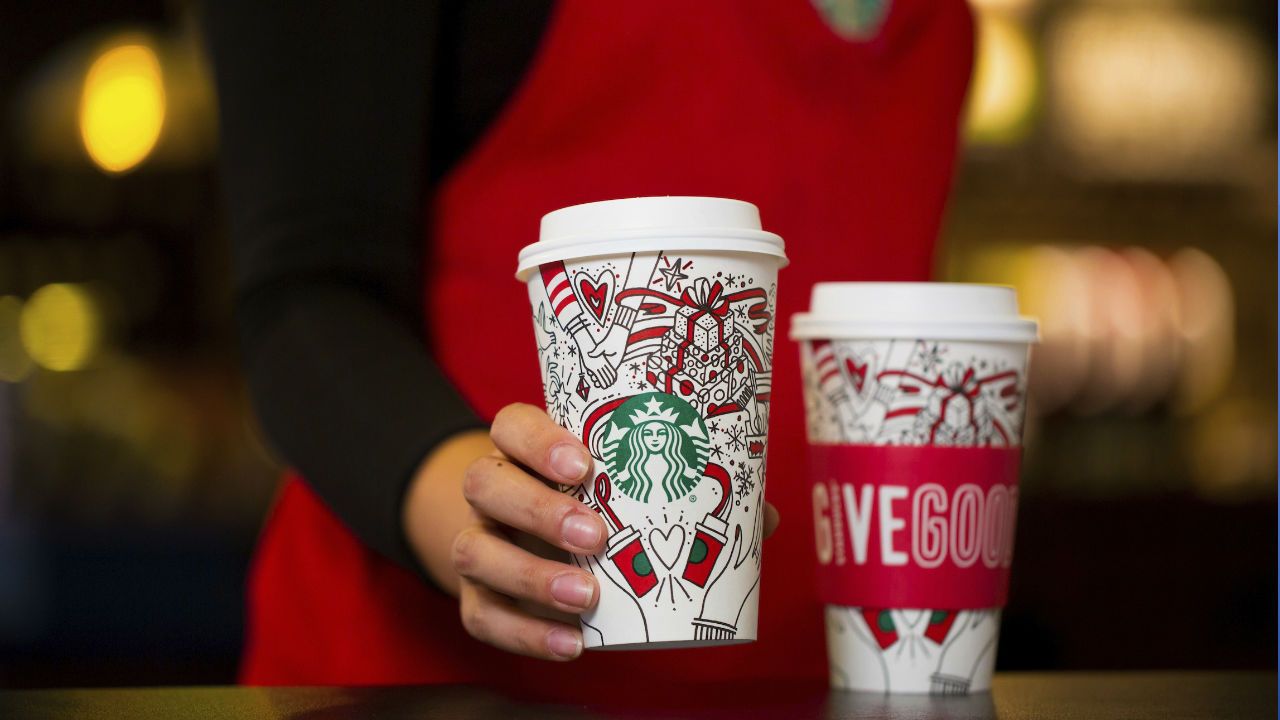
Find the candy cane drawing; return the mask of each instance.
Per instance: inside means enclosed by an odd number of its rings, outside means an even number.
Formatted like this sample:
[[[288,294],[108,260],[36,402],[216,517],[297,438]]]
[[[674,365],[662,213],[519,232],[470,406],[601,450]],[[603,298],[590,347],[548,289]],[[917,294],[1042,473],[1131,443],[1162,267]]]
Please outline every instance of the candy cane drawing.
[[[815,372],[810,374],[816,378],[817,390],[837,413],[842,439],[852,440],[853,429],[858,421],[847,387],[846,381],[842,374],[832,343],[828,340],[816,340],[811,343],[812,356]]]
[[[578,349],[586,374],[597,387],[606,388],[616,380],[616,368],[600,355],[591,355],[597,348],[597,343],[589,328],[587,317],[572,286],[569,274],[563,260],[540,266],[540,274],[553,313],[559,325],[573,340]]]

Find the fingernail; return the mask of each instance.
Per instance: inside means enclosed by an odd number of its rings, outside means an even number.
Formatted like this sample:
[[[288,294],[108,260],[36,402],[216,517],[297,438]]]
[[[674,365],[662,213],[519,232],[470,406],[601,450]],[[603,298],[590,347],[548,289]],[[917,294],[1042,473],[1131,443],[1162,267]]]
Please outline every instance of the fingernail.
[[[588,472],[589,462],[585,452],[568,444],[562,444],[553,448],[550,454],[550,463],[553,470],[563,478],[572,481],[580,480]]]
[[[594,593],[594,589],[592,583],[584,577],[576,573],[563,573],[551,580],[550,587],[550,593],[555,600],[569,606],[584,609],[590,606]]]
[[[562,658],[570,659],[575,658],[582,652],[581,640],[577,634],[567,629],[561,628],[553,628],[547,634],[547,646],[552,653]]]
[[[567,516],[562,523],[562,535],[565,542],[573,546],[584,549],[595,549],[601,539],[600,521],[576,512]]]

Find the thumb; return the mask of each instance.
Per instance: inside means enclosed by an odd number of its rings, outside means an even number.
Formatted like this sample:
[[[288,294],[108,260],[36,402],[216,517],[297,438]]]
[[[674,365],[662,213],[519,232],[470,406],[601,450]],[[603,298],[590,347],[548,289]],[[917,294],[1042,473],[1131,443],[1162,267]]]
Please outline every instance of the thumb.
[[[763,538],[767,539],[776,531],[780,523],[780,515],[775,506],[771,503],[764,503],[763,534]]]

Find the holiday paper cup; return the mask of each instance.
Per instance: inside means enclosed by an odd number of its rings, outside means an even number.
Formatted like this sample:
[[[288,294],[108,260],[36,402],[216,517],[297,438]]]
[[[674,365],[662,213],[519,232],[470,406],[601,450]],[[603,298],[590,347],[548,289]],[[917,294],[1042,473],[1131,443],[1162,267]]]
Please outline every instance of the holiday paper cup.
[[[573,557],[573,562],[597,576],[601,592],[597,607],[581,616],[586,648],[633,649],[744,643],[756,639],[767,439],[777,271],[786,262],[781,238],[762,230],[755,206],[734,200],[674,197],[616,200],[569,207],[543,217],[540,241],[521,250],[517,277],[528,285],[548,412],[554,420],[580,437],[595,460],[591,478],[579,488],[566,489],[602,515],[610,534],[603,554]]]
[[[793,318],[792,337],[801,341],[820,596],[825,603],[831,683],[838,688],[896,693],[963,694],[990,689],[1000,615],[1007,594],[1018,494],[1017,484],[1029,344],[1036,340],[1036,323],[1019,317],[1013,289],[993,286],[921,283],[830,283],[815,285],[810,312]]]

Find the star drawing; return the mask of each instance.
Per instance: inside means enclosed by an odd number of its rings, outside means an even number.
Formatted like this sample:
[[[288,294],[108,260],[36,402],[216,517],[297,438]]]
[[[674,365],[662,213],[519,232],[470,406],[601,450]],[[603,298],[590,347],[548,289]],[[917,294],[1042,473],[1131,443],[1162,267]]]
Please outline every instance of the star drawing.
[[[674,263],[665,268],[661,268],[658,272],[664,276],[666,290],[671,291],[677,289],[680,280],[688,279],[688,275],[682,272],[684,264],[683,259],[678,258]]]

